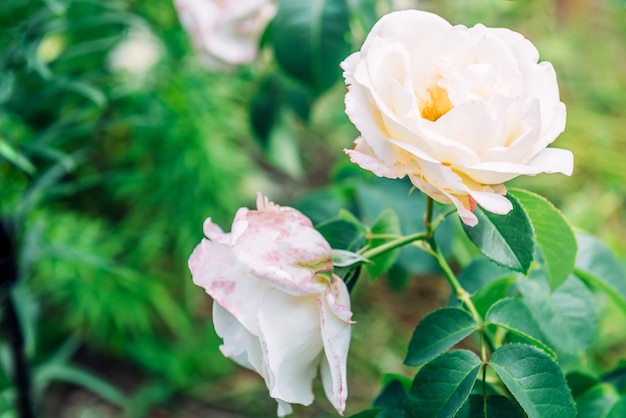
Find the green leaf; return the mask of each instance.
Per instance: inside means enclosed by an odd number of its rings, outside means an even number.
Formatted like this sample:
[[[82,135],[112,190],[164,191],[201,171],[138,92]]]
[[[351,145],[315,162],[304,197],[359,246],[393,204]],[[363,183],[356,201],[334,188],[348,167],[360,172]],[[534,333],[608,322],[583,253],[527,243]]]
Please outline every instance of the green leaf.
[[[481,366],[481,360],[473,352],[466,350],[456,350],[443,354],[424,366],[417,374],[405,402],[405,418],[421,418],[426,417],[445,418],[454,416],[465,402],[471,391]]]
[[[294,132],[295,128],[295,121],[293,115],[286,111],[281,111],[277,119],[270,132],[266,153],[269,162],[275,167],[293,178],[299,178],[303,175],[304,171],[302,164],[297,137]]]
[[[583,280],[593,286],[598,287],[608,294],[621,308],[626,313],[626,278],[623,267],[609,249],[601,242],[592,236],[585,234],[577,234],[578,243],[579,249],[576,261],[576,267],[575,274]]]
[[[459,275],[458,279],[466,291],[473,294],[480,290],[483,286],[502,277],[512,275],[510,270],[492,262],[488,259],[482,258],[477,258],[467,265]]]
[[[607,416],[607,418],[622,418],[626,416],[626,396],[622,396],[613,407],[610,411]]]
[[[359,39],[364,38],[374,25],[379,17],[376,10],[376,2],[369,0],[348,0],[351,16],[358,20],[360,33]],[[356,28],[352,28],[354,33]]]
[[[323,223],[317,226],[317,229],[328,242],[333,249],[338,249],[350,251],[355,251],[361,246],[365,238],[364,232],[353,223],[343,220],[334,219]]]
[[[373,224],[382,212],[390,208],[398,214],[403,235],[410,235],[424,230],[422,215],[427,207],[423,193],[410,193],[412,185],[408,180],[389,179],[375,177],[365,181],[356,181],[355,193],[356,212],[365,223]],[[387,277],[391,286],[397,289],[402,289],[405,283],[403,277],[416,275],[433,274],[439,272],[439,268],[433,256],[414,245],[406,245],[401,248],[399,257],[393,268],[395,271]],[[441,238],[436,239],[445,254],[453,233],[449,222],[443,222],[437,229],[437,233]]]
[[[401,230],[399,218],[396,212],[391,209],[387,209],[379,215],[374,224],[370,230],[370,234],[375,235],[387,235],[391,238],[375,238],[367,240],[368,249],[372,249],[382,245],[401,235]],[[391,268],[398,258],[400,249],[398,248],[372,258],[372,264],[368,264],[366,268],[370,277],[374,279],[386,272]]]
[[[455,418],[524,418],[524,414],[519,405],[515,403],[511,400],[501,395],[492,395],[485,397],[481,395],[471,395],[461,409],[455,416]]]
[[[53,381],[59,381],[68,383],[72,383],[89,390],[106,400],[116,405],[123,407],[127,404],[128,400],[117,388],[98,377],[82,369],[67,364],[50,363],[52,364],[46,364],[35,370],[34,377],[35,386],[37,391],[42,391]]]
[[[259,88],[250,101],[250,121],[253,132],[263,148],[267,148],[271,134],[280,116],[280,108],[282,96],[282,86],[278,77],[271,77],[264,80],[260,83]]]
[[[454,308],[443,308],[434,311],[424,318],[421,321],[416,327],[410,342],[407,355],[404,364],[411,366],[419,366],[435,358],[462,340],[476,330],[477,326],[476,322],[468,312],[462,309]]]
[[[565,281],[574,268],[577,250],[576,238],[569,223],[560,211],[548,200],[536,194],[523,190],[515,189],[509,191],[519,202],[527,214],[533,227],[536,242],[541,251],[546,268],[551,289],[555,289]]]
[[[540,329],[526,306],[520,299],[507,298],[499,301],[490,308],[486,316],[486,323],[493,324],[503,328],[527,340],[532,344],[543,350],[555,359],[556,355],[552,349],[543,342],[544,338]]]
[[[332,261],[334,267],[352,267],[364,263],[369,262],[369,260],[358,254],[350,251],[337,249],[332,249]]]
[[[479,314],[484,317],[488,309],[497,301],[507,296],[511,285],[517,281],[516,273],[495,263],[485,258],[478,258],[471,262],[460,274],[458,279],[464,289],[472,294],[471,298]],[[450,296],[452,300],[450,305],[456,305],[460,304],[454,293]]]
[[[369,409],[350,416],[349,418],[378,418],[382,411],[380,408],[375,408],[373,409]]]
[[[478,224],[473,227],[463,225],[464,230],[470,239],[486,257],[503,266],[522,273],[527,272],[533,260],[534,252],[534,237],[529,218],[515,197],[507,196],[514,208],[506,215],[499,215],[488,212],[478,207],[474,213],[478,218]]]
[[[581,353],[587,348],[596,332],[597,322],[597,314],[593,294],[576,276],[570,276],[552,295],[546,280],[541,277],[533,277],[526,280],[519,280],[518,285],[523,296],[522,300],[530,312],[535,321],[550,344],[558,353],[577,354]]]
[[[278,12],[272,24],[272,41],[277,61],[285,71],[297,79],[307,84],[320,94],[335,83],[341,76],[340,62],[347,57],[351,50],[351,45],[348,41],[349,28],[349,14],[346,0],[312,0],[308,1],[294,0],[280,0]]]
[[[59,85],[66,89],[74,92],[81,95],[95,104],[98,108],[102,109],[108,104],[108,100],[103,91],[96,87],[84,81],[68,79],[64,79],[59,82]]]
[[[598,378],[594,376],[587,372],[578,370],[574,370],[566,374],[566,378],[568,385],[570,388],[573,396],[576,398],[580,395],[588,390],[599,382]]]
[[[621,359],[618,363],[613,369],[606,373],[602,375],[601,380],[605,382],[609,383],[616,387],[620,392],[626,392],[626,360]]]
[[[332,188],[327,188],[308,193],[297,200],[292,206],[307,216],[312,221],[314,225],[318,225],[336,217],[343,205],[341,198]]]
[[[0,158],[3,158],[11,163],[23,171],[31,175],[35,174],[36,170],[35,166],[19,151],[13,147],[6,141],[0,136]]]
[[[299,84],[278,75],[272,75],[262,80],[259,84],[258,90],[256,91],[251,100],[249,110],[251,127],[262,148],[267,149],[273,130],[277,127],[283,112],[291,113],[302,120],[307,120],[309,116],[312,100],[310,93]]]
[[[374,407],[397,410],[398,412],[402,412],[405,397],[407,392],[403,383],[399,380],[391,380],[384,388],[382,392],[377,396],[373,403]]]
[[[500,347],[493,353],[489,365],[493,368],[507,388],[523,408],[529,418],[542,418],[546,417],[555,418],[571,418],[576,416],[575,405],[564,376],[558,364],[546,353],[532,346],[523,344],[507,344]]]
[[[610,411],[619,399],[619,395],[614,386],[605,383],[601,383],[588,390],[575,400],[578,413],[576,418],[605,418]],[[626,415],[620,415],[620,417],[626,416]]]

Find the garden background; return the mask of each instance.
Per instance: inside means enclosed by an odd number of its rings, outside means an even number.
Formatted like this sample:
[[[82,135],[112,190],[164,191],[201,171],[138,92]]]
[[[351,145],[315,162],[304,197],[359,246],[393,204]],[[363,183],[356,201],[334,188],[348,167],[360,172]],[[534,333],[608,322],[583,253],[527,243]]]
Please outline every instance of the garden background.
[[[408,196],[409,184],[380,180],[351,164],[343,153],[358,133],[344,114],[345,85],[339,79],[318,95],[306,90],[281,72],[267,46],[253,64],[228,72],[217,72],[201,67],[170,1],[13,1],[0,4],[0,217],[11,226],[19,283],[1,283],[0,292],[12,288],[22,325],[38,410],[41,417],[220,417],[273,416],[276,407],[260,378],[222,357],[210,316],[210,298],[192,283],[186,260],[202,236],[202,223],[207,216],[226,228],[238,206],[252,206],[257,190],[278,203],[297,207],[319,224],[345,207],[369,224],[391,201],[407,226],[421,221],[423,202],[416,193]],[[558,206],[574,226],[600,236],[624,264],[626,252],[626,163],[622,160],[626,150],[626,3],[621,0],[452,0],[404,2],[437,13],[454,24],[508,27],[524,34],[555,67],[568,113],[567,127],[555,145],[575,152],[574,176],[557,175],[518,179],[510,183],[544,195]],[[413,375],[415,371],[402,365],[412,331],[422,315],[448,303],[449,288],[429,258],[408,252],[384,279],[361,282],[352,295],[355,324],[348,366],[349,390],[347,417],[367,407],[379,392],[384,373]],[[626,359],[626,332],[623,315],[608,305],[589,353],[591,367],[607,371]],[[12,360],[2,334],[0,386],[0,418],[12,417],[15,391],[7,375]],[[472,246],[457,237],[446,242],[446,254],[459,267],[471,259]],[[310,407],[296,407],[296,417],[321,417],[336,414],[322,396]],[[352,51],[359,48],[368,29],[361,22],[351,34]],[[392,9],[391,1],[376,1],[377,16]],[[450,237],[460,226],[449,220]],[[271,126],[258,121],[277,120]]]

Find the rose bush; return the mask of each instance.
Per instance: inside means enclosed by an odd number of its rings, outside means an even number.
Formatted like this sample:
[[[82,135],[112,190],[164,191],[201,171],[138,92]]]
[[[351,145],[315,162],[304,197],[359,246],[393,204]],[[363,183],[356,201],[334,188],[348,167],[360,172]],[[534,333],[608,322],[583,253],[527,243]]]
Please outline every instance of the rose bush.
[[[230,233],[225,233],[209,219],[205,221],[204,232],[207,237],[195,249],[188,260],[194,283],[204,288],[213,299],[213,318],[216,331],[224,341],[221,350],[223,354],[241,365],[259,373],[264,379],[272,397],[278,401],[278,415],[283,416],[291,412],[290,402],[309,405],[313,399],[311,383],[319,368],[325,393],[338,412],[343,413],[347,396],[346,363],[350,339],[351,316],[349,295],[344,282],[333,273],[332,252],[328,243],[313,227],[310,220],[296,209],[275,205],[259,194],[257,201],[257,210],[242,208],[237,212]]]
[[[248,63],[254,60],[257,54],[259,40],[268,23],[275,15],[277,7],[273,0],[175,0],[175,4],[181,23],[189,35],[195,48],[198,52],[201,61],[207,68],[221,70],[234,66]]]
[[[361,134],[352,150],[346,150],[352,161],[379,176],[398,178],[408,176],[415,186],[438,202],[455,204],[463,223],[472,226],[478,222],[473,212],[476,204],[493,213],[507,214],[512,208],[503,183],[519,175],[559,172],[570,176],[573,169],[573,157],[570,151],[546,147],[564,130],[566,115],[565,105],[560,101],[556,75],[549,62],[538,63],[539,54],[534,46],[520,34],[507,29],[489,28],[479,24],[471,28],[460,25],[453,26],[441,17],[427,12],[408,10],[389,14],[380,19],[368,35],[360,51],[353,53],[342,64],[348,91],[345,98],[346,112]]]

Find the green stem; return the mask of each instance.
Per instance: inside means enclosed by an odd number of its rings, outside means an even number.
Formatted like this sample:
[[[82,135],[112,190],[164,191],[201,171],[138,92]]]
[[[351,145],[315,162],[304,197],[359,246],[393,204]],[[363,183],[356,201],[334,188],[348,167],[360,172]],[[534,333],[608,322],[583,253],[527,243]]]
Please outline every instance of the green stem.
[[[481,337],[481,359],[485,365],[487,361],[487,344],[493,350],[493,345],[483,327],[483,320],[472,301],[470,295],[462,286],[438,246],[434,237],[434,229],[443,218],[439,217],[432,223],[433,207],[433,199],[428,196],[425,219],[426,233],[427,237],[425,241],[429,244],[431,251],[443,273],[453,290],[457,298],[472,316],[475,321]]]
[[[434,204],[433,198],[427,197],[426,206],[426,210],[424,220],[424,222],[428,236],[428,239],[432,238],[435,228],[433,227],[432,220]]]
[[[400,237],[392,241],[390,241],[384,244],[363,252],[361,254],[364,258],[371,259],[376,257],[387,252],[415,241],[421,240],[425,240],[427,237],[426,233],[422,232]]]
[[[444,257],[434,241],[433,239],[429,243],[433,249],[436,259],[445,276],[457,297],[468,310],[471,314],[479,327],[482,326],[482,319],[476,309],[470,297],[470,294],[463,288]]]

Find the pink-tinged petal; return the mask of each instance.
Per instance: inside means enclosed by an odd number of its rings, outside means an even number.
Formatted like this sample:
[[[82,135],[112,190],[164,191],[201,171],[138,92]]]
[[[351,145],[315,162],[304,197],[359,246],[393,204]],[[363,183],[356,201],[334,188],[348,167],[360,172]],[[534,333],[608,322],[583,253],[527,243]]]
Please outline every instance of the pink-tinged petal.
[[[373,151],[361,137],[358,137],[354,143],[355,145],[353,149],[344,149],[344,152],[349,156],[351,161],[362,168],[371,172],[380,177],[384,177],[393,179],[396,178],[401,178],[405,175],[399,170],[393,167],[388,166],[374,155]]]
[[[214,240],[205,239],[195,248],[188,261],[194,282],[214,298],[214,328],[224,342],[220,348],[223,354],[239,364],[255,371],[263,377],[272,397],[277,400],[279,417],[292,412],[290,403],[310,404],[313,400],[312,381],[318,370],[326,343],[322,341],[319,303],[325,303],[329,308],[323,313],[343,322],[348,328],[351,323],[350,299],[345,284],[333,273],[332,251],[327,241],[313,227],[311,221],[295,209],[274,204],[262,194],[257,195],[257,210],[239,209],[233,224],[233,232],[226,234],[209,220],[205,224],[205,233]],[[337,388],[332,376],[327,391],[337,408],[345,408],[345,388]]]
[[[353,323],[352,319],[350,296],[346,286],[342,279],[336,275],[334,273],[325,295],[328,305],[335,316],[346,323]]]
[[[250,332],[254,335],[258,335],[258,323],[256,319],[258,305],[263,296],[270,289],[269,285],[255,277],[247,266],[239,262],[230,248],[205,239],[194,249],[189,259],[189,267],[192,274],[193,282],[204,289],[212,298],[232,315]]]
[[[311,387],[312,381],[316,374],[319,363],[319,357],[323,347],[319,329],[320,321],[315,296],[294,297],[277,290],[271,290],[264,298],[258,310],[258,317],[260,328],[259,338],[263,349],[269,373],[269,387],[271,396],[289,403],[308,405],[313,401],[313,393]]]
[[[257,210],[262,211],[280,211],[280,206],[270,201],[268,197],[263,195],[262,193],[258,192],[257,194],[257,198],[256,202]]]
[[[231,238],[230,245],[235,245],[248,227],[248,215],[250,212],[250,210],[244,207],[239,209],[235,215],[232,225],[231,230]]]
[[[255,276],[261,279],[268,279],[272,286],[278,287],[290,293],[295,287],[300,287],[303,291],[313,280],[317,273],[328,271],[332,270],[332,251],[328,243],[319,232],[312,227],[311,221],[295,209],[282,207],[278,210],[249,211],[247,218],[247,227],[245,232],[241,235],[233,249],[233,253],[238,261],[248,266]]]
[[[462,203],[456,198],[453,203],[457,209],[459,217],[460,217],[462,222],[466,225],[472,227],[478,225],[478,219],[474,213],[468,209],[464,207]]]
[[[326,288],[325,284],[315,280],[311,270],[297,267],[285,266],[280,267],[268,265],[256,265],[252,272],[255,276],[263,280],[268,284],[281,290],[293,296],[316,295],[323,293]],[[303,280],[294,279],[294,275],[300,275],[305,276]]]
[[[339,413],[343,414],[348,394],[346,364],[350,341],[350,322],[346,321],[343,313],[344,307],[334,306],[338,302],[338,297],[333,296],[321,298],[317,301],[320,314],[320,323],[325,355],[321,362],[320,368],[323,385],[327,397]],[[343,283],[339,281],[335,283],[338,292],[343,293],[339,288]],[[344,318],[337,316],[337,312],[341,313]],[[344,299],[341,295],[339,299]]]
[[[229,233],[224,233],[222,229],[216,224],[212,222],[211,218],[207,218],[203,225],[203,231],[205,236],[213,241],[217,242],[221,244],[228,245],[231,239]]]

